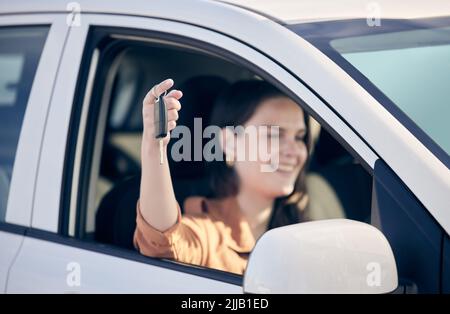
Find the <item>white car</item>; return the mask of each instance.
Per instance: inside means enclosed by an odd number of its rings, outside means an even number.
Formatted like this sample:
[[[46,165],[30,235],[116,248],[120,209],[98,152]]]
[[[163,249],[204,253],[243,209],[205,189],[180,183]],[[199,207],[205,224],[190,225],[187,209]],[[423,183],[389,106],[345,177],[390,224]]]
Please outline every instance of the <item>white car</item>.
[[[10,293],[134,292],[155,293],[328,292],[387,293],[450,293],[450,101],[450,2],[446,0],[414,1],[325,1],[205,1],[197,0],[61,1],[0,1],[0,291]],[[139,171],[139,152],[142,96],[155,83],[170,76],[186,94],[180,119],[208,116],[210,94],[231,81],[257,76],[274,84],[296,100],[314,120],[314,147],[308,179],[314,221],[273,229],[258,240],[244,276],[140,255],[132,246]],[[206,193],[201,162],[171,163],[176,198]]]

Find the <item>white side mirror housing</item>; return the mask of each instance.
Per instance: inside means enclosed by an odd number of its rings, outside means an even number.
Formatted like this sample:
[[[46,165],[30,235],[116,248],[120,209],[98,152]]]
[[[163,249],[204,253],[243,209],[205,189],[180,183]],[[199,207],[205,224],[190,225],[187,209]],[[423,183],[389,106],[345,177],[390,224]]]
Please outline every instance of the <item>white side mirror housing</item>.
[[[270,230],[260,238],[250,256],[244,279],[244,292],[249,293],[388,293],[397,288],[398,282],[396,265],[392,250],[384,235],[377,229],[369,224],[345,219],[333,219],[295,224]]]

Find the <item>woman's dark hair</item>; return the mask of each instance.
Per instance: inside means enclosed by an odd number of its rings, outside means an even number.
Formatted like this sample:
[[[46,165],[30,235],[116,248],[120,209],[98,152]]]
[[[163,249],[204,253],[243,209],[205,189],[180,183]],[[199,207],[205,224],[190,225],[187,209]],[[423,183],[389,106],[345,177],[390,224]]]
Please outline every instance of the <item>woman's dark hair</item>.
[[[229,126],[243,125],[250,119],[257,109],[265,100],[278,97],[289,97],[272,85],[262,80],[246,80],[236,82],[227,88],[216,100],[211,117],[210,124],[223,128]],[[288,196],[277,198],[274,205],[268,227],[270,229],[307,220],[306,209],[307,205],[307,196],[305,184],[305,170],[308,162],[306,162],[299,175],[295,184],[294,191]],[[239,190],[239,178],[234,168],[227,166],[225,161],[213,161],[208,163],[212,193],[212,197],[219,198],[223,198],[236,195]],[[305,143],[309,153],[310,150],[310,142],[308,118],[304,112],[305,120],[306,130]]]

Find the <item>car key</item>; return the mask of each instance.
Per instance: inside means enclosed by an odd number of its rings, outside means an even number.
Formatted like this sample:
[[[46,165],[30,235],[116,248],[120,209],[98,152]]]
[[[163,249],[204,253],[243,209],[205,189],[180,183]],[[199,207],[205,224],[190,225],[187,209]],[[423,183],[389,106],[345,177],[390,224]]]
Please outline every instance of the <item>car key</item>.
[[[159,139],[160,159],[160,164],[163,165],[163,139],[167,136],[168,130],[167,109],[163,97],[168,93],[165,91],[164,95],[160,96],[156,99],[154,109],[155,131],[155,139]]]

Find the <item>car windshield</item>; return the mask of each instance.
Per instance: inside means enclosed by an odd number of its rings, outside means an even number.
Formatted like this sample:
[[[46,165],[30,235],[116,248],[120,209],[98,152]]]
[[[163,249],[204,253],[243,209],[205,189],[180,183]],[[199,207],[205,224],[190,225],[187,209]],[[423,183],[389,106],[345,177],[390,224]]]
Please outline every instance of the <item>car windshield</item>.
[[[450,116],[450,19],[446,18],[420,20],[382,20],[380,26],[370,27],[366,20],[337,21],[292,25],[288,27],[309,41],[330,57],[365,88],[430,149],[434,153],[448,161],[450,153],[450,124],[448,120]]]

